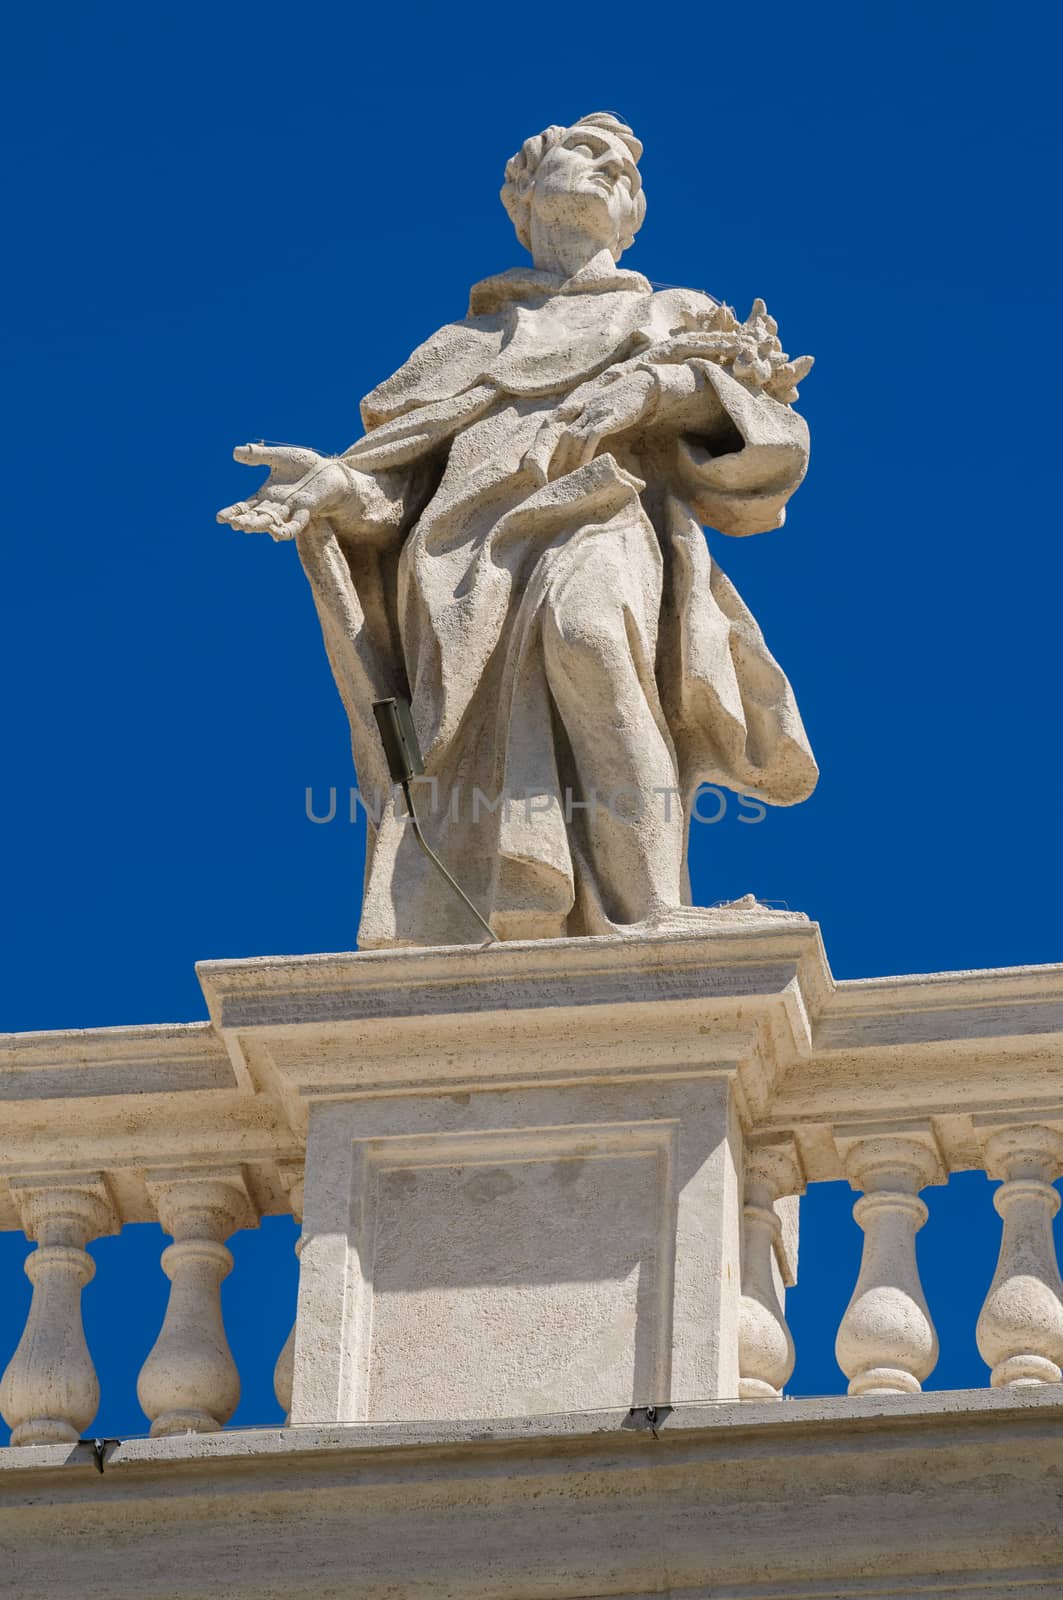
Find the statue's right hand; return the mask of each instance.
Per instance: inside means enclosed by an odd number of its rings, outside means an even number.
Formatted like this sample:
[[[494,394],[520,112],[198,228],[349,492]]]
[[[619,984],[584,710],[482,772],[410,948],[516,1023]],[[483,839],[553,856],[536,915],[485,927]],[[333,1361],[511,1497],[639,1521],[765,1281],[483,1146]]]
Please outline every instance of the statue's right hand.
[[[217,512],[217,520],[245,532],[267,532],[275,540],[290,540],[307,527],[311,519],[341,512],[357,497],[357,474],[337,459],[321,456],[315,451],[296,447],[247,444],[234,449],[234,458],[246,464],[269,467],[269,477],[255,494]]]

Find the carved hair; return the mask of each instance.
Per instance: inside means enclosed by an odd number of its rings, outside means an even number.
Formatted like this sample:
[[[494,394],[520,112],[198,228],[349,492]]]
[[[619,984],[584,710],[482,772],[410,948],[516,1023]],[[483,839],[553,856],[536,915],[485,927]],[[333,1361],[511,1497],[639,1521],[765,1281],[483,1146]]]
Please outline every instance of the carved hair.
[[[526,140],[518,153],[507,162],[501,200],[525,249],[531,250],[530,213],[534,175],[543,157],[570,133],[583,127],[609,133],[626,145],[636,166],[644,148],[631,129],[612,113],[600,112],[581,117],[570,127],[552,125],[539,134]],[[646,201],[640,185],[633,189],[627,229],[619,239],[613,253],[616,259],[631,244],[645,217]]]

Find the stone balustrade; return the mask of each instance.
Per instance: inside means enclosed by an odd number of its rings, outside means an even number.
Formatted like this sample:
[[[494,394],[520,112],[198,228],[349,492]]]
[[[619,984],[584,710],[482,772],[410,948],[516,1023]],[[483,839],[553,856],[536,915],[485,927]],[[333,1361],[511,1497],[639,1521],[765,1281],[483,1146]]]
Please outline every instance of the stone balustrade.
[[[798,1198],[811,1183],[847,1180],[863,1242],[859,1272],[837,1334],[836,1355],[852,1396],[913,1395],[933,1374],[939,1347],[916,1256],[919,1232],[951,1172],[981,1170],[998,1183],[999,1261],[976,1327],[990,1385],[1004,1389],[1059,1383],[1063,1369],[1063,1290],[1051,1235],[1063,1165],[1063,966],[835,983],[814,925],[796,916],[751,912],[688,935],[203,964],[210,1023],[11,1036],[0,1042],[0,1227],[22,1229],[36,1244],[25,1265],[34,1290],[24,1330],[0,1384],[0,1407],[16,1445],[73,1443],[91,1427],[100,1392],[81,1322],[81,1296],[94,1271],[88,1244],[130,1222],[157,1221],[171,1238],[160,1259],[170,1286],[166,1314],[139,1373],[137,1393],[153,1437],[214,1431],[231,1419],[241,1391],[221,1316],[220,1284],[231,1268],[230,1236],[272,1214],[301,1220],[299,1312],[275,1367],[276,1398],[294,1424],[513,1416],[700,1400],[777,1401],[794,1367],[784,1296],[796,1279]]]
[[[91,1425],[101,1398],[94,1365],[82,1328],[80,1295],[96,1271],[86,1245],[130,1222],[157,1222],[173,1239],[162,1252],[161,1269],[171,1281],[166,1316],[138,1377],[137,1392],[153,1436],[219,1429],[234,1411],[241,1388],[221,1319],[219,1285],[233,1261],[224,1241],[238,1229],[255,1226],[262,1215],[289,1212],[290,1173],[301,1165],[302,1148],[268,1099],[255,1093],[210,1024],[14,1035],[0,1041],[0,1095],[4,1099],[0,1152],[0,1228],[20,1227],[37,1245],[25,1260],[33,1294],[25,1329],[0,1384],[0,1412],[11,1427],[13,1445],[76,1441]]]

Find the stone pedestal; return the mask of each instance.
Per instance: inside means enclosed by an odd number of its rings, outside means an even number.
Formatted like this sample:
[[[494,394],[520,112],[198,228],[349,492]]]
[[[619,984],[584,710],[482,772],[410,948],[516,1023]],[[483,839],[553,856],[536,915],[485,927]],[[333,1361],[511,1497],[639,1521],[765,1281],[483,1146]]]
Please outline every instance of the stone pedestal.
[[[800,917],[755,911],[720,913],[692,933],[202,964],[199,970],[214,1021],[241,1074],[284,1105],[294,1132],[306,1138],[305,1200],[291,1423],[504,1417],[737,1397],[744,1132],[770,1098],[777,1074],[809,1049],[807,1015],[829,981],[816,928]],[[781,1252],[795,1249],[794,1202],[782,1201]]]
[[[21,1600],[305,1600],[309,1592],[362,1599],[583,1600],[588,1596],[878,1597],[1004,1595],[1041,1600],[1063,1593],[1059,1498],[1063,1303],[1050,1230],[1063,1137],[1063,966],[831,982],[815,927],[798,918],[728,910],[679,935],[205,964],[212,1022],[0,1037],[0,1225],[35,1235],[41,1284],[0,1398],[21,1442],[0,1453],[0,1531]],[[162,1436],[94,1444],[95,1378],[81,1336],[79,1298],[91,1232],[150,1220],[172,1229],[173,1296],[143,1389]],[[277,1359],[277,1394],[295,1426],[177,1433],[177,1424],[215,1427],[236,1398],[214,1308],[227,1231],[279,1213],[305,1221],[298,1317]],[[977,1329],[996,1387],[925,1394],[939,1286],[921,1284],[915,1231],[945,1174],[974,1169],[999,1179],[1000,1259]],[[779,1402],[793,1355],[782,1298],[795,1273],[797,1190],[849,1177],[868,1245],[840,1343],[860,1394]],[[825,1304],[815,1338],[831,1340]]]

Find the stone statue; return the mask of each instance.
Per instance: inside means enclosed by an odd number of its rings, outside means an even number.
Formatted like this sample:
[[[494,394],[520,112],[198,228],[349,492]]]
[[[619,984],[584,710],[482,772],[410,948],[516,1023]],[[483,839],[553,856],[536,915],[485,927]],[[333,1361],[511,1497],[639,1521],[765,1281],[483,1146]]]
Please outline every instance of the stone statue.
[[[235,459],[271,469],[258,493],[218,514],[234,528],[295,540],[316,604],[332,671],[348,714],[361,795],[391,792],[371,705],[391,695],[409,698],[426,768],[417,808],[428,840],[501,939],[630,932],[685,919],[687,826],[698,785],[714,783],[778,806],[806,799],[818,775],[791,689],[751,615],[710,554],[701,525],[738,537],[776,528],[807,467],[808,429],[791,407],[812,358],[788,361],[761,300],[744,323],[703,292],[654,288],[642,275],[616,266],[645,217],[637,138],[618,118],[601,112],[529,138],[507,165],[501,198],[533,262],[474,285],[466,318],[443,327],[361,403],[364,437],[335,459],[307,449],[240,446]],[[401,806],[389,805],[369,827],[361,947],[478,942],[484,934],[418,849]]]

